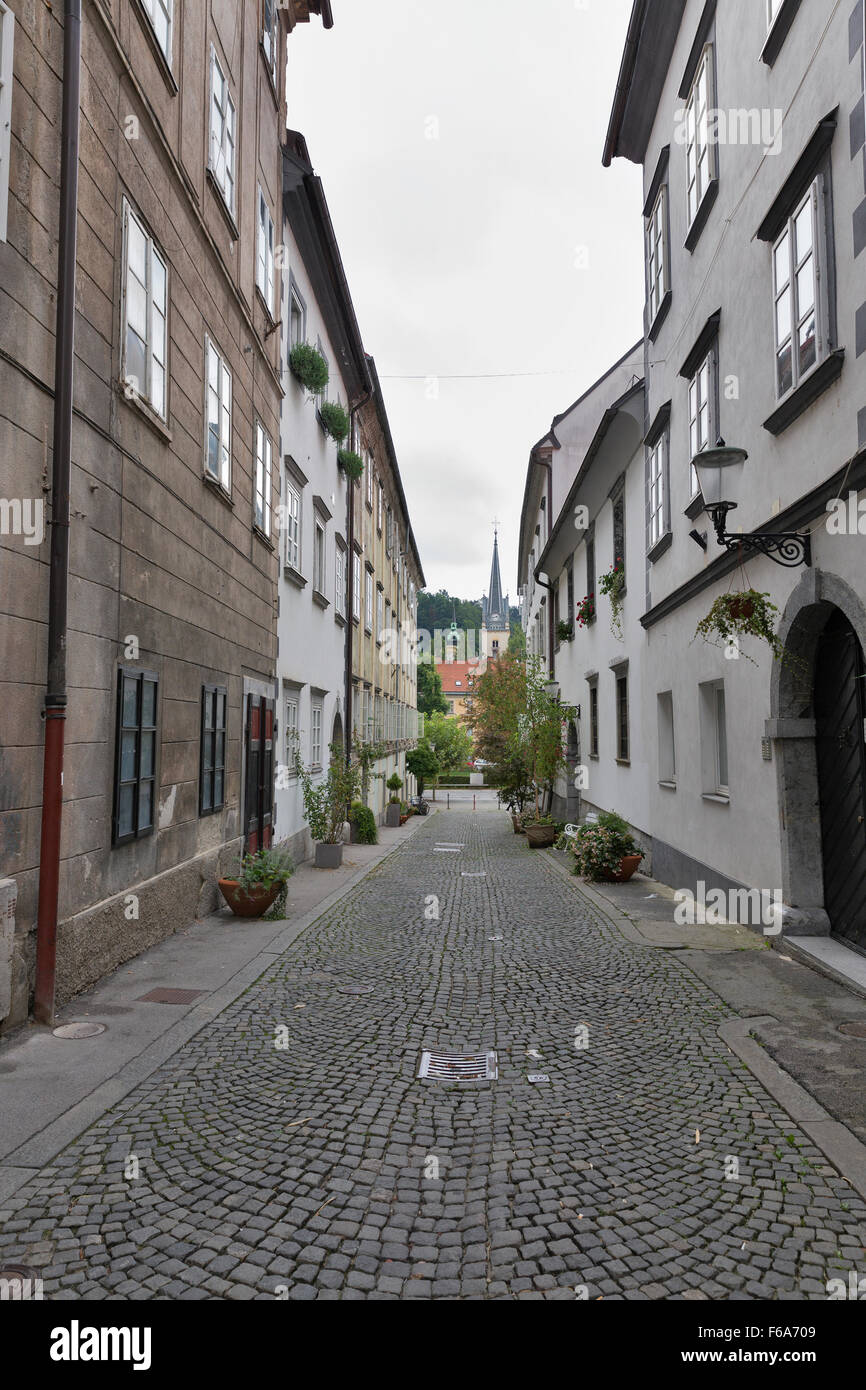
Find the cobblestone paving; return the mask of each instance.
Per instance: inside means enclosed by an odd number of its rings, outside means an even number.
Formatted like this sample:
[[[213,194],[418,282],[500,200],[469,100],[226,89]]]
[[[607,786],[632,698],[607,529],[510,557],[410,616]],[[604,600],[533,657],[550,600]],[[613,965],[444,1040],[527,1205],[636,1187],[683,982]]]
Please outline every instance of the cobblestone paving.
[[[825,1299],[827,1280],[864,1266],[866,1206],[717,1038],[727,1007],[668,953],[629,944],[496,813],[439,813],[311,929],[237,1001],[4,1204],[0,1255],[42,1268],[46,1298],[319,1299],[470,1298]],[[498,1051],[499,1080],[455,1084],[416,1079],[421,1050]],[[440,898],[440,920],[425,920],[430,894]],[[440,842],[465,844],[459,853],[435,853]],[[370,994],[341,993],[341,987],[369,983]],[[579,1027],[588,1027],[588,1048],[574,1046]]]

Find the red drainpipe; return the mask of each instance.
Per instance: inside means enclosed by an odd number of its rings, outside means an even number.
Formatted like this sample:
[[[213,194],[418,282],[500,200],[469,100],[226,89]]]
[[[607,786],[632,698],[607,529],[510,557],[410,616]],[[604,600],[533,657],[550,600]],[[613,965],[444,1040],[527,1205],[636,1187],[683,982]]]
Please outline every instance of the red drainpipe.
[[[64,48],[58,272],[58,303],[56,323],[51,536],[50,558],[47,679],[45,702],[45,732],[37,929],[37,950],[34,1015],[37,1022],[52,1025],[55,1011],[56,946],[62,819],[64,747],[67,698],[66,657],[75,301],[79,142],[81,0],[66,0],[64,16]]]

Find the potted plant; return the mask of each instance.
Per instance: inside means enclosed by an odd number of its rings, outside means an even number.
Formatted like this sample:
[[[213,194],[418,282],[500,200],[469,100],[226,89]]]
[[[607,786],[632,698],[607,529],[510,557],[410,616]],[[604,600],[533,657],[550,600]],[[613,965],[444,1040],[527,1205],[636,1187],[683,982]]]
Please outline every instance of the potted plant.
[[[570,622],[560,621],[557,625],[556,631],[557,641],[560,643],[572,642],[574,635],[574,630],[573,626]]]
[[[363,475],[364,465],[361,456],[353,451],[342,448],[338,450],[337,459],[338,465],[352,482],[359,482]]]
[[[356,800],[361,774],[358,764],[347,765],[342,745],[335,743],[330,746],[331,759],[327,773],[318,783],[314,782],[311,775],[296,757],[296,772],[301,782],[305,814],[313,840],[316,842],[315,863],[316,868],[338,868],[342,863],[344,827],[347,808]]]
[[[578,626],[583,628],[588,626],[595,621],[596,611],[595,598],[594,594],[589,594],[582,599],[576,610],[576,621]]]
[[[556,838],[556,825],[551,816],[541,815],[534,810],[524,813],[523,821],[524,828],[530,848],[548,847],[553,845]]]
[[[601,591],[609,598],[611,605],[611,631],[616,638],[623,638],[622,618],[623,596],[625,588],[625,575],[622,557],[617,557],[615,563],[608,572],[601,576],[599,583]]]
[[[407,771],[416,778],[418,797],[423,797],[426,782],[435,778],[440,773],[440,765],[439,760],[426,738],[422,738],[415,749],[408,752],[406,756],[406,763]]]
[[[592,881],[627,882],[637,870],[644,856],[638,847],[628,823],[615,812],[600,812],[596,821],[581,826],[569,846],[575,858],[574,873]]]
[[[260,918],[282,896],[284,909],[288,882],[294,871],[294,865],[286,850],[278,848],[269,848],[241,856],[237,877],[218,879],[218,886],[226,903],[236,916],[247,918]]]
[[[376,822],[373,813],[367,805],[360,801],[352,802],[349,816],[351,840],[354,843],[374,845],[378,843],[378,836]]]
[[[300,383],[313,395],[319,395],[327,387],[329,376],[328,366],[323,356],[308,343],[298,343],[291,350],[289,357],[290,369]]]
[[[342,405],[336,402],[331,402],[326,400],[321,403],[319,410],[321,421],[326,431],[337,443],[341,443],[349,433],[350,423],[349,415]]]
[[[779,609],[769,599],[769,594],[748,589],[726,593],[717,597],[709,611],[697,626],[695,637],[699,636],[712,645],[729,646],[733,640],[738,641],[740,636],[754,636],[768,644],[775,659],[780,660],[786,655],[786,649],[776,630]],[[743,653],[753,664],[755,658]]]
[[[398,793],[402,787],[403,783],[398,773],[394,772],[387,780],[386,785],[391,793],[386,813],[386,826],[394,828],[400,825],[400,798]]]

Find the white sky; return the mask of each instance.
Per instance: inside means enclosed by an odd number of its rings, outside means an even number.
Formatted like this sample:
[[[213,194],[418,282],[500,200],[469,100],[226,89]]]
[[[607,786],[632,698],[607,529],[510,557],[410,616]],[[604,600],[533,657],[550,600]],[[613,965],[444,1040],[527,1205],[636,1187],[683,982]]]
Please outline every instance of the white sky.
[[[605,171],[600,160],[632,0],[469,0],[444,6],[440,0],[333,0],[335,27],[326,32],[317,18],[295,28],[289,42],[289,125],[303,132],[328,200],[365,345],[375,357],[428,588],[477,599],[489,584],[493,517],[499,518],[503,586],[516,601],[517,535],[529,450],[563,411],[642,335],[643,286],[640,172],[621,160]],[[486,380],[446,380],[450,374],[542,373]],[[438,399],[428,399],[430,376],[439,377]],[[579,247],[586,247],[587,266],[578,269]]]

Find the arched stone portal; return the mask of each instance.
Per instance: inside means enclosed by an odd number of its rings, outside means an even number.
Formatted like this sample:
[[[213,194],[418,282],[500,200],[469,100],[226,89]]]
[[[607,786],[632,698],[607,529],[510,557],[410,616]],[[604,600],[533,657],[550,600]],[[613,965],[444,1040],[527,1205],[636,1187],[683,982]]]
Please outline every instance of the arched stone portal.
[[[342,749],[344,746],[344,737],[342,716],[339,710],[335,714],[332,729],[332,736],[331,740],[332,744],[337,745]]]

